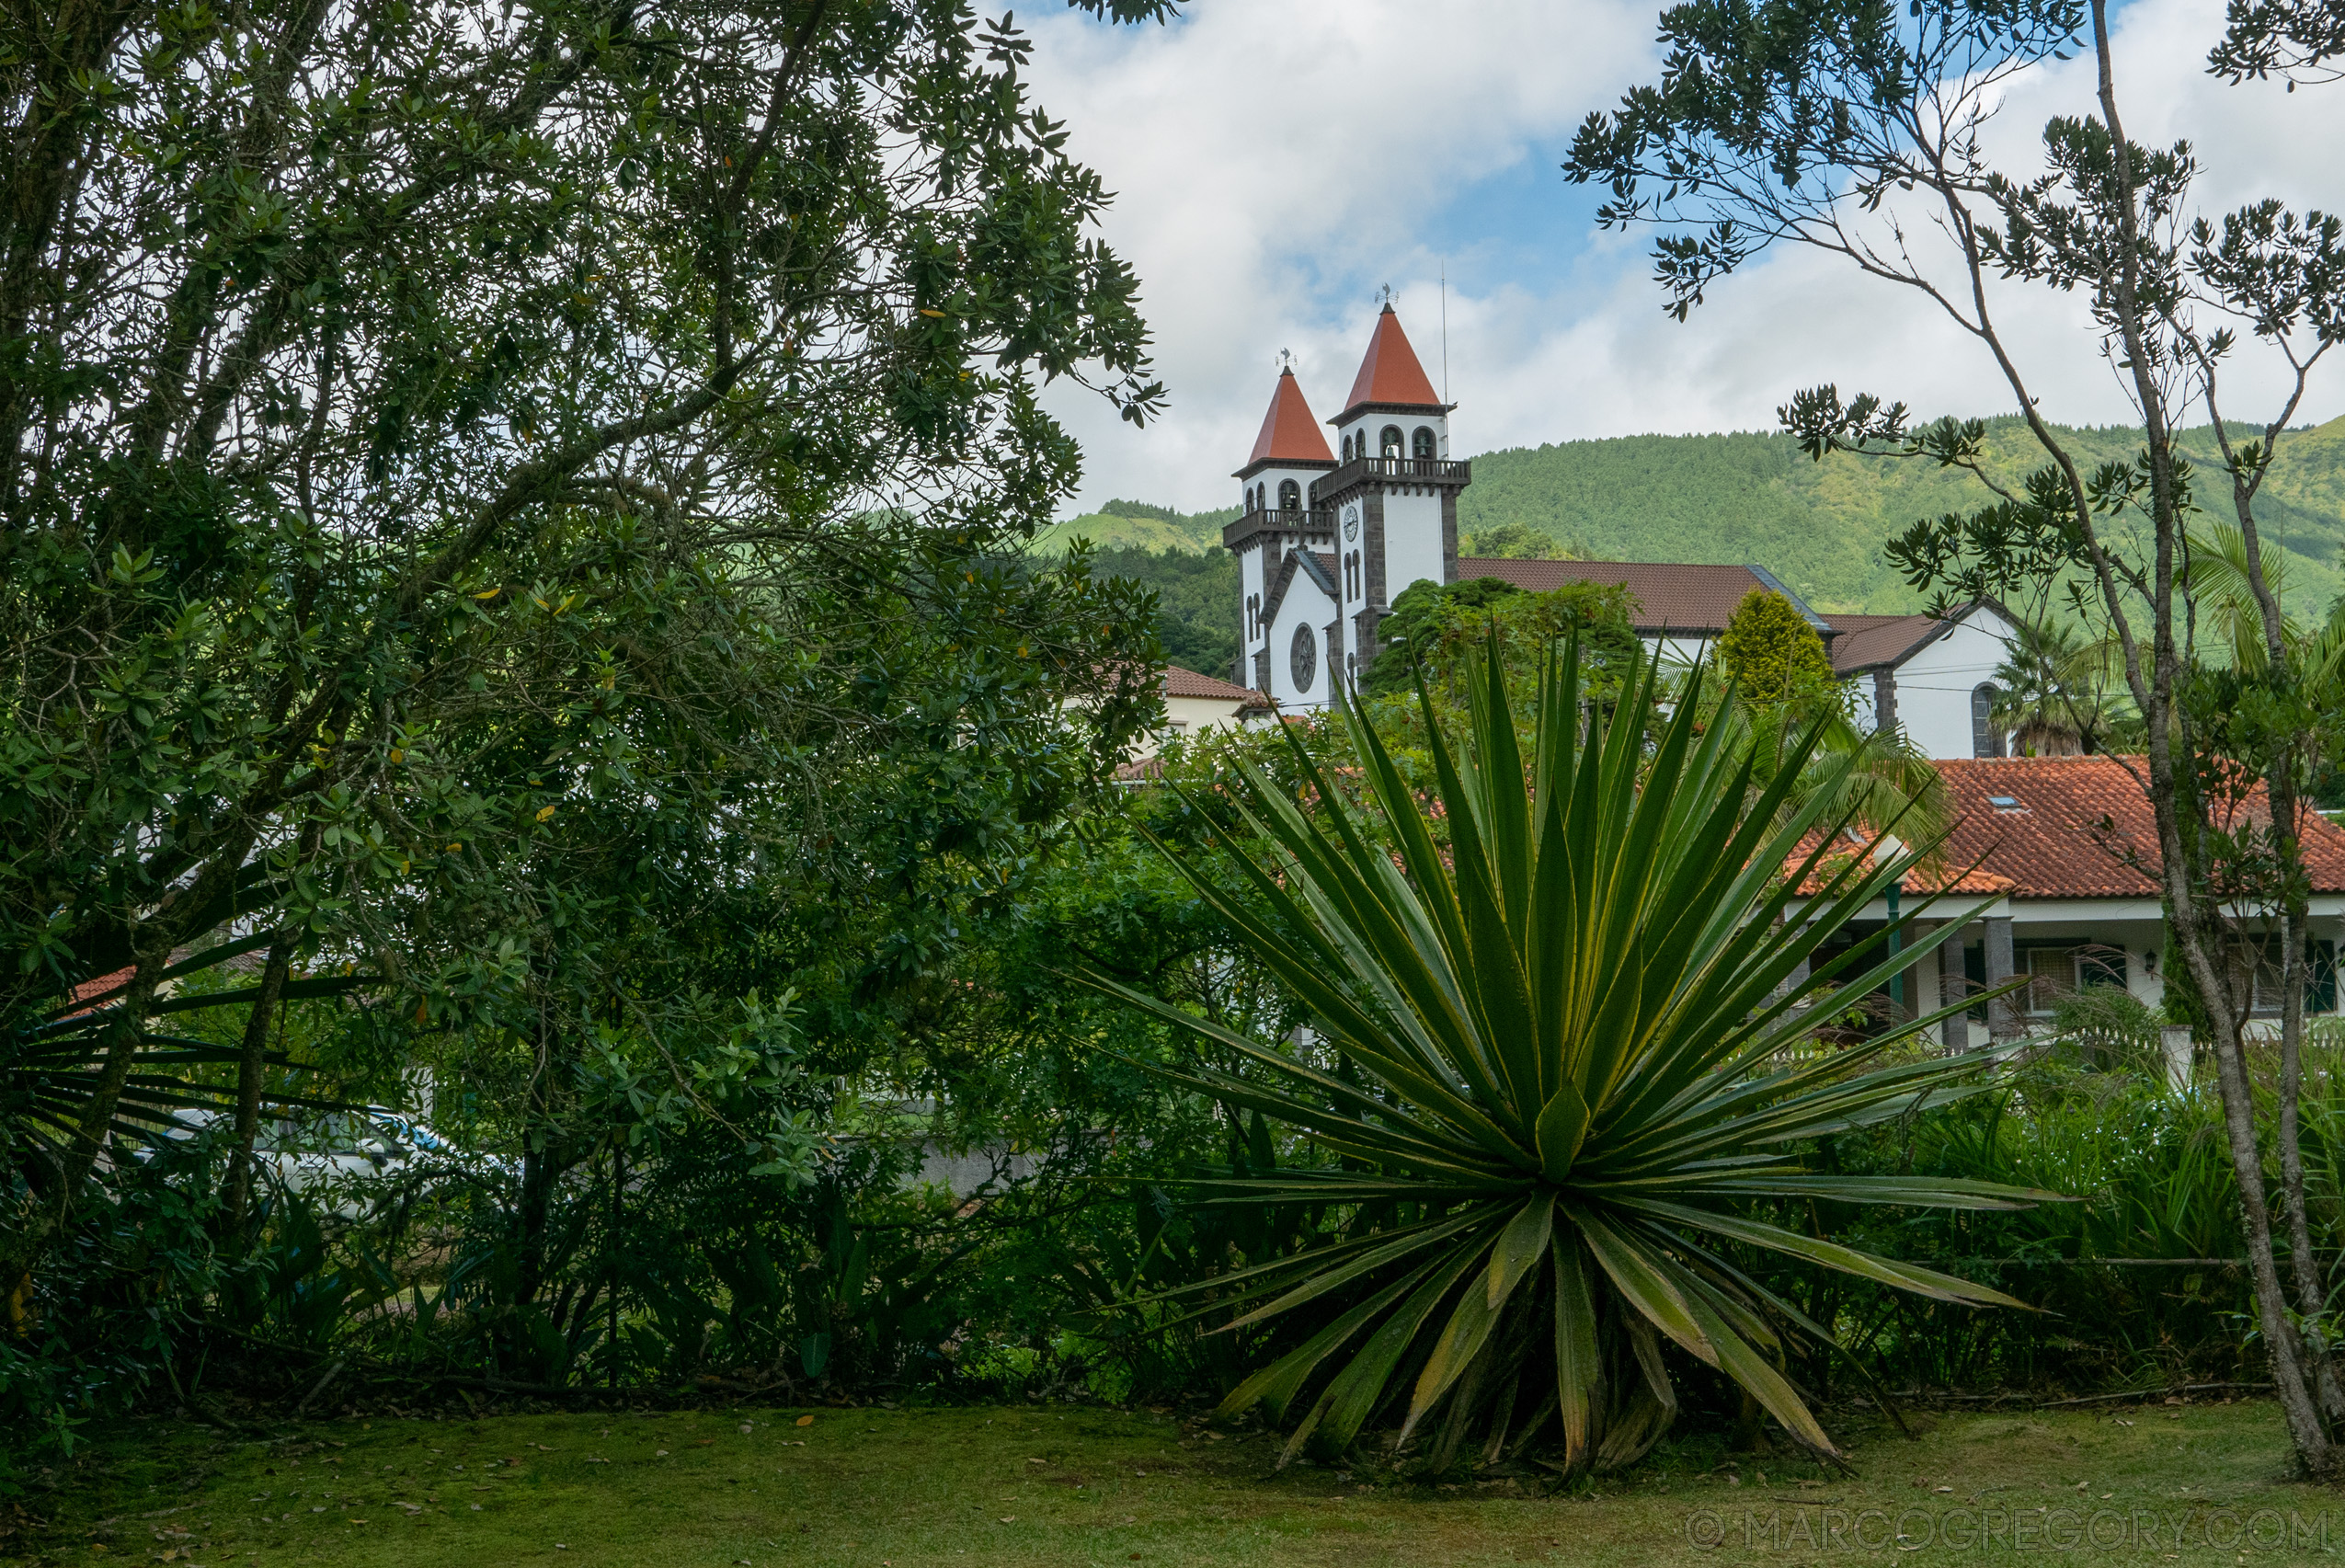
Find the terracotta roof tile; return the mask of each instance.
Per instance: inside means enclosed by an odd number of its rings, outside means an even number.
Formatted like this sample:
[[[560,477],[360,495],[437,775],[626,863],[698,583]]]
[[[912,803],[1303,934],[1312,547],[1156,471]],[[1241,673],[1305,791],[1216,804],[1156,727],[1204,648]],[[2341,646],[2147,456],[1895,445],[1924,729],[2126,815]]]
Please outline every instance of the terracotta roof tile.
[[[1234,702],[1244,702],[1258,699],[1260,694],[1253,690],[1213,676],[1173,666],[1167,666],[1163,671],[1161,685],[1162,694],[1167,697],[1225,699]]]
[[[1246,468],[1266,463],[1334,464],[1333,456],[1291,370],[1282,370]]]
[[[1529,591],[1548,591],[1575,582],[1626,586],[1638,603],[1633,621],[1640,635],[1719,633],[1749,590],[1767,586],[1746,566],[1620,562],[1545,561],[1459,557],[1458,570],[1459,580],[1481,577],[1497,578]]]
[[[2152,808],[2135,773],[2143,760],[2105,756],[1943,761],[1936,762],[1958,820],[1941,855],[1951,881],[1916,884],[1914,891],[2005,893],[2019,899],[2103,898],[2156,898],[2159,859]],[[2308,807],[2305,812],[2304,848],[2315,891],[2345,891],[2345,832]],[[2260,786],[2241,808],[2250,820],[2269,819]]]
[[[1392,306],[1387,304],[1382,311],[1344,409],[1346,415],[1364,404],[1392,405],[1439,409],[1443,405],[1401,328]]]

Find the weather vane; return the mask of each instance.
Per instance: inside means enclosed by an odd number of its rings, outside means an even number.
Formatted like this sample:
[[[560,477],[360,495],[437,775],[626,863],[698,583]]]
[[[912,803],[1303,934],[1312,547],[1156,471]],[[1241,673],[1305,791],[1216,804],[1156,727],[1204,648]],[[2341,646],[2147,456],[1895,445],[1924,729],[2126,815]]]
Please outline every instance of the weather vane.
[[[1379,304],[1388,307],[1391,306],[1396,292],[1388,281],[1378,290],[1377,301]]]
[[[1294,357],[1291,349],[1283,348],[1278,351],[1277,360],[1281,372],[1290,371],[1294,361]]]

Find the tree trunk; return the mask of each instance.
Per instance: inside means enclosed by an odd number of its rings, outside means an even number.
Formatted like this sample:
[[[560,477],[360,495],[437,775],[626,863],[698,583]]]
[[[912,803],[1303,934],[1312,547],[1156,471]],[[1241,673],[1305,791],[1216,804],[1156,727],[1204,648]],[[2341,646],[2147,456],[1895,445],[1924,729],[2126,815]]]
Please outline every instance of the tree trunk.
[[[240,1251],[255,1174],[255,1152],[269,1032],[288,972],[292,944],[290,936],[280,937],[269,947],[257,997],[252,1004],[242,1045],[233,1129],[234,1147],[229,1173],[226,1209],[226,1231]]]
[[[2276,1265],[2269,1205],[2255,1124],[2253,1087],[2244,1051],[2244,1020],[2208,955],[2206,936],[2197,910],[2184,900],[2177,906],[2176,935],[2214,1023],[2214,1045],[2226,1137],[2240,1193],[2242,1216],[2259,1322],[2271,1359],[2275,1389],[2302,1471],[2312,1479],[2328,1479],[2337,1471],[2337,1457],[2316,1389],[2317,1377],[2294,1324],[2290,1299]]]

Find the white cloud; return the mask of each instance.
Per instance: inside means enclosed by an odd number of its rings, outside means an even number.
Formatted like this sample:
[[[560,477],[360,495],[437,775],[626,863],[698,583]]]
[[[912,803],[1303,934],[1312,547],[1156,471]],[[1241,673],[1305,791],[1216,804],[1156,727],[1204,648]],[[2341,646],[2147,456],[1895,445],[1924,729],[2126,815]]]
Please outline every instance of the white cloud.
[[[1225,505],[1268,397],[1277,349],[1291,348],[1317,411],[1332,415],[1365,348],[1374,283],[1393,282],[1413,337],[1436,376],[1438,249],[1470,253],[1476,235],[1439,231],[1458,194],[1530,162],[1551,170],[1578,119],[1653,74],[1653,0],[1491,0],[1448,6],[1381,0],[1196,0],[1188,17],[1167,29],[1117,29],[1057,16],[1036,27],[1035,94],[1119,195],[1104,232],[1138,270],[1173,406],[1167,418],[1138,432],[1073,395],[1052,399],[1088,449],[1084,505],[1118,494],[1190,507]],[[1866,280],[1836,258],[1789,248],[1726,281],[1683,326],[1664,315],[1643,258],[1648,235],[1599,235],[1590,228],[1569,252],[1524,263],[1517,245],[1451,270],[1447,300],[1449,375],[1459,452],[1591,436],[1773,427],[1775,406],[1794,388],[1826,381],[1903,398],[1923,412],[1994,412],[2012,397],[1979,346],[1895,286]],[[2158,143],[2190,135],[2204,166],[2198,200],[2215,212],[2269,193],[2304,207],[2345,201],[2333,149],[2345,143],[2345,89],[2230,88],[2199,68],[2222,23],[2221,0],[2138,0],[2122,10],[2115,43],[2133,137]],[[2019,289],[1998,307],[2049,413],[2070,421],[2122,420],[2129,410],[2073,299]],[[2013,82],[1997,134],[2007,156],[2030,157],[2045,117],[2089,109],[2092,79],[2087,56]],[[2345,377],[2318,383],[2303,418],[2323,418],[2345,407]],[[1559,174],[1544,176],[1530,200],[1571,200]],[[2244,377],[2233,406],[2242,415],[2269,378]]]

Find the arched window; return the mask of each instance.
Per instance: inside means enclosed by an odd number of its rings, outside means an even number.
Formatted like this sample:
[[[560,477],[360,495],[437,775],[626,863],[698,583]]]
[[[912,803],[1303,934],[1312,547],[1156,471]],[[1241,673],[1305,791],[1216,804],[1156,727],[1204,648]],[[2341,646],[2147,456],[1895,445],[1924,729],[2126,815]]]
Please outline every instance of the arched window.
[[[1400,458],[1404,453],[1404,440],[1402,432],[1398,426],[1386,426],[1379,435],[1379,456],[1389,458]]]
[[[1973,733],[1973,755],[1977,758],[1999,758],[2004,755],[2003,738],[1994,722],[1993,710],[1999,695],[1997,689],[1989,682],[1975,687],[1972,694],[1972,712]]]
[[[1413,431],[1413,456],[1419,460],[1431,460],[1436,455],[1435,435],[1429,427],[1420,426]]]
[[[1312,689],[1317,671],[1318,651],[1316,635],[1309,625],[1297,625],[1290,646],[1290,672],[1297,693],[1307,693]]]
[[[1290,479],[1280,482],[1278,492],[1278,506],[1281,509],[1292,511],[1301,509],[1301,494],[1298,483]]]

